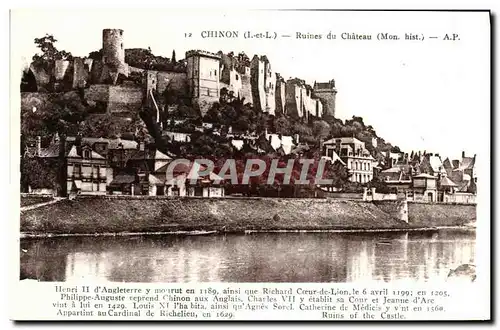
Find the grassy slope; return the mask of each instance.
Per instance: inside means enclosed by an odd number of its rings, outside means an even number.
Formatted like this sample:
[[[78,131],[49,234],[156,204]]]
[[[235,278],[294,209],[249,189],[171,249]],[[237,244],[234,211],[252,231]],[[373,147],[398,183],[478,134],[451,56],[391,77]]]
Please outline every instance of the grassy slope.
[[[412,203],[408,203],[408,207],[409,221],[412,226],[424,227],[425,226],[435,226],[437,222],[441,226],[461,226],[476,221],[476,205],[460,205],[460,206],[449,204],[434,204]]]
[[[28,197],[21,197],[21,201],[20,203],[21,207],[37,204],[51,201],[52,199],[53,201],[53,197],[47,196],[30,196]]]
[[[21,213],[21,231],[27,232],[78,233],[193,230],[200,229],[209,230],[213,229],[231,231],[250,229],[341,229],[399,228],[406,227],[406,224],[394,219],[371,203],[348,201],[332,201],[305,199],[145,199],[112,199],[87,198],[74,201],[64,201],[34,210]]]

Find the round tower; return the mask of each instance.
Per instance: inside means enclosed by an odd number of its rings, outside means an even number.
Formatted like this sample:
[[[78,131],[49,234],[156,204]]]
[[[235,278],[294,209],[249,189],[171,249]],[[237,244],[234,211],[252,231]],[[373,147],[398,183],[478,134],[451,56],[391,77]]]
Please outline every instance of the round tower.
[[[103,47],[102,45],[103,52],[103,61],[105,64],[112,65],[118,67],[125,64],[125,52],[123,42],[123,29],[103,29]]]

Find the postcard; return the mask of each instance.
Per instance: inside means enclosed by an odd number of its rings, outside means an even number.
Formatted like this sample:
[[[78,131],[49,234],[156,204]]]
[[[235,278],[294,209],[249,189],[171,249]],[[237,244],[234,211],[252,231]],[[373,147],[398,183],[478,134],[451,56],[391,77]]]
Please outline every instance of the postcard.
[[[11,11],[11,110],[13,196],[19,196],[17,217],[12,219],[11,243],[16,253],[9,264],[12,320],[316,320],[327,321],[490,320],[490,212],[491,16],[489,11],[251,10],[137,9],[20,9]]]

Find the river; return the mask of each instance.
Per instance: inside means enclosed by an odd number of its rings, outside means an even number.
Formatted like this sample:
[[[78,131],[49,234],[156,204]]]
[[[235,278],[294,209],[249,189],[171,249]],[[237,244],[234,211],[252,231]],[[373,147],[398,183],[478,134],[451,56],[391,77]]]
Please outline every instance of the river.
[[[383,233],[370,234],[308,233],[269,233],[192,236],[165,235],[161,236],[33,238],[21,240],[21,279],[37,279],[41,281],[102,280],[117,282],[345,282],[412,280],[418,282],[446,280],[449,270],[461,264],[475,262],[475,231],[442,230],[437,232]]]

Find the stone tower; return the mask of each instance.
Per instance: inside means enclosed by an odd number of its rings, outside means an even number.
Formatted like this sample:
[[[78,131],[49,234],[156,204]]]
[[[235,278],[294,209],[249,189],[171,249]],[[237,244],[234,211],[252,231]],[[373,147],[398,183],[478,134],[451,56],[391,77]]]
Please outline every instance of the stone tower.
[[[335,87],[335,82],[333,79],[328,82],[320,83],[315,82],[314,87],[314,94],[321,99],[323,106],[323,116],[328,116],[335,117],[335,109],[337,89]]]
[[[212,105],[214,103],[219,101],[220,94],[219,81],[221,55],[199,50],[192,50],[187,52],[186,51],[187,71],[187,79],[189,94],[193,104],[198,106],[203,117],[206,114]]]
[[[103,51],[103,63],[108,65],[112,67],[119,67],[125,64],[125,52],[123,44],[123,29],[103,29],[103,37],[102,39],[103,43],[102,47]]]
[[[125,62],[125,52],[123,42],[123,30],[119,29],[103,29],[102,62],[102,69],[100,73],[100,83],[109,83],[116,84],[118,80],[118,76],[121,74],[127,77],[129,72],[128,66]]]

